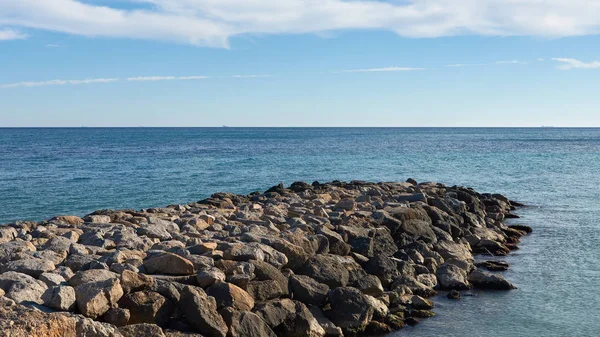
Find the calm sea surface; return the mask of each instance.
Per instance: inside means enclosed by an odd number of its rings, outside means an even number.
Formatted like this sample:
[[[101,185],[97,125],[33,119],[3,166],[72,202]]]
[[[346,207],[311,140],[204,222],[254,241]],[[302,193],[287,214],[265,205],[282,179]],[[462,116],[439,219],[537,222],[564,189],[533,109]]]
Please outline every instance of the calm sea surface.
[[[426,320],[417,327],[404,329],[396,336],[599,336],[600,330],[600,129],[483,129],[395,128],[373,129],[333,128],[188,128],[171,129],[133,128],[111,129],[76,128],[72,129],[0,129],[0,224],[16,220],[39,220],[61,214],[83,215],[97,209],[108,208],[145,208],[199,200],[217,191],[227,191],[245,194],[257,190],[263,190],[279,182],[344,180],[401,181],[411,177],[421,181],[433,181],[470,186],[480,191],[499,192],[531,206],[518,212],[523,217],[517,222],[532,226],[535,232],[523,241],[521,249],[506,259],[513,265],[504,275],[520,288],[514,291],[478,293],[457,302],[436,298],[436,318]]]

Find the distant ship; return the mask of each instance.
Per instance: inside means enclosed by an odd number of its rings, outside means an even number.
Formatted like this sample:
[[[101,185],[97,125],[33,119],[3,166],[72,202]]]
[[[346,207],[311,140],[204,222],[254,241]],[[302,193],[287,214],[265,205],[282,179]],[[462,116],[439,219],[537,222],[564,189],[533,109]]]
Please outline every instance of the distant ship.
[[[230,126],[225,125],[221,126],[224,128],[228,128]]]

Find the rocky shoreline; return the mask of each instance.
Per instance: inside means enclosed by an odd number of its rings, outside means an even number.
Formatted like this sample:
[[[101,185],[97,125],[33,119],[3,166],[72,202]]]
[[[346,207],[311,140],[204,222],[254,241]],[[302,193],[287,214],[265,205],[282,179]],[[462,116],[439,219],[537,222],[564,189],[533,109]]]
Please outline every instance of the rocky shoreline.
[[[324,184],[297,182],[286,188],[280,184],[263,193],[255,193],[245,196],[219,192],[200,202],[141,210],[101,210],[84,217],[60,216],[41,222],[19,222],[0,226],[0,329],[4,336],[169,337],[189,336],[222,337],[260,336],[301,337],[384,335],[433,316],[434,303],[426,299],[440,293],[459,300],[461,291],[472,289],[509,290],[515,287],[497,272],[509,268],[504,261],[474,261],[473,254],[503,256],[518,248],[519,239],[532,231],[528,226],[505,226],[504,219],[518,217],[510,212],[522,205],[498,194],[482,194],[468,188],[409,180],[402,183],[333,182]]]

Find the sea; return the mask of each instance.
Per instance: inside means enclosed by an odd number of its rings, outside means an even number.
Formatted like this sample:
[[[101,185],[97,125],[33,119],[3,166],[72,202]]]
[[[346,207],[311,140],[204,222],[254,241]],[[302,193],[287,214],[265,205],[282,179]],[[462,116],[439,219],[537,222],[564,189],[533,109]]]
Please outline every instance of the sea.
[[[432,181],[472,187],[482,192],[501,193],[528,206],[517,211],[521,218],[510,222],[532,226],[535,232],[523,239],[519,249],[506,258],[512,267],[503,275],[519,288],[508,292],[473,292],[456,302],[441,296],[434,298],[436,317],[424,320],[418,326],[405,328],[391,336],[600,336],[600,129],[568,128],[224,128],[0,128],[0,224],[20,220],[40,220],[63,214],[82,216],[98,209],[138,209],[198,201],[216,192],[225,191],[243,194],[264,190],[281,182],[289,184],[295,181],[322,182],[334,180],[401,181],[412,178],[420,182]]]

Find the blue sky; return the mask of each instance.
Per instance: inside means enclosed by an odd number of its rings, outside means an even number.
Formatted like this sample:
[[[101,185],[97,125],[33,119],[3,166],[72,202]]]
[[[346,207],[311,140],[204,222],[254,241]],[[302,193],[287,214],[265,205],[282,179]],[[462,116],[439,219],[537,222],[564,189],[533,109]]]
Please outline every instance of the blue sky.
[[[457,1],[441,0],[391,1],[297,0],[87,0],[0,0],[0,126],[429,126],[600,126],[600,95],[596,94],[600,83],[600,4],[590,0],[502,0]]]

